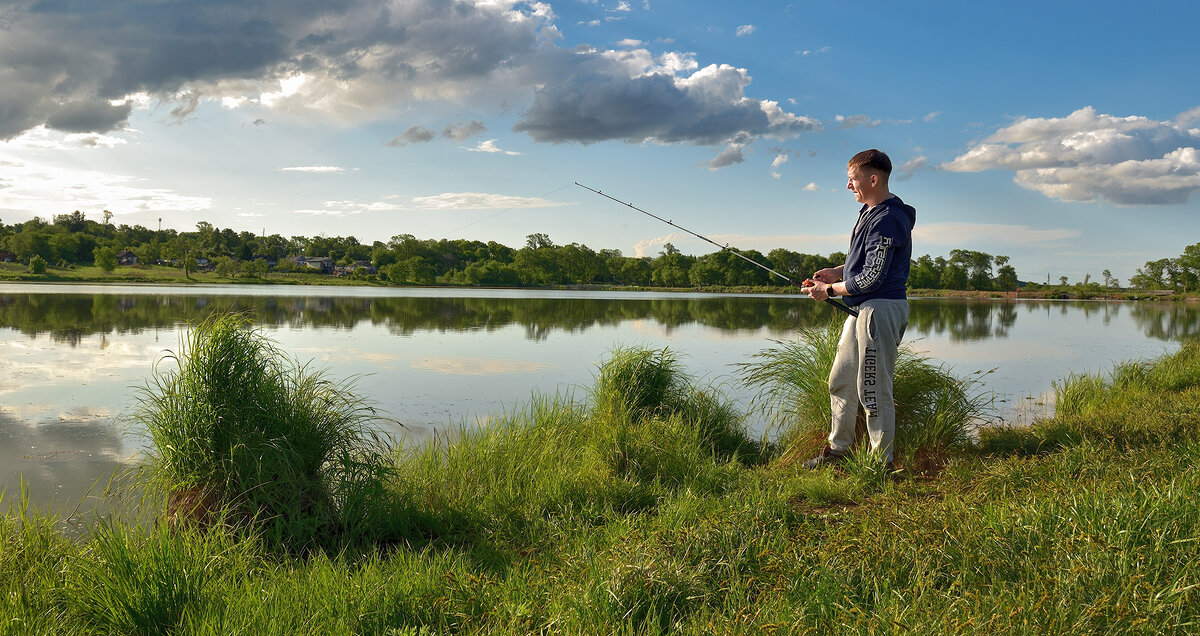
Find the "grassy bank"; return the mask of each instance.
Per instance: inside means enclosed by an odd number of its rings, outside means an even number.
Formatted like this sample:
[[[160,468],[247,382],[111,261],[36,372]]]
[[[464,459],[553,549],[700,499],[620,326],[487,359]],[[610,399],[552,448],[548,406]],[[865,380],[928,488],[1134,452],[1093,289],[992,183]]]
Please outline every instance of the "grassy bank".
[[[233,278],[222,277],[213,272],[186,272],[181,268],[158,266],[122,266],[109,273],[95,266],[80,266],[68,268],[50,267],[44,274],[32,274],[27,266],[14,263],[0,263],[0,282],[13,282],[131,284],[193,285],[198,284],[337,285],[379,286],[381,283],[307,272],[273,272],[257,277],[240,276]]]
[[[422,448],[387,451],[358,434],[300,447],[304,456],[322,458],[301,471],[254,459],[293,453],[287,422],[255,424],[254,400],[237,400],[241,385],[267,391],[277,408],[322,431],[322,421],[301,406],[335,404],[328,416],[338,418],[342,384],[331,397],[268,386],[308,376],[245,331],[217,331],[180,349],[178,370],[151,383],[146,417],[160,416],[165,432],[191,431],[158,449],[154,502],[189,489],[205,493],[203,515],[141,527],[118,520],[97,522],[85,540],[70,539],[36,511],[15,512],[0,522],[0,622],[7,633],[342,633],[397,634],[492,633],[1176,633],[1200,630],[1200,505],[1200,344],[1158,361],[1123,365],[1109,375],[1068,377],[1058,384],[1059,412],[1026,428],[991,428],[973,442],[959,434],[979,409],[970,387],[930,362],[910,356],[896,392],[911,403],[940,404],[905,423],[898,440],[902,472],[889,476],[862,458],[846,471],[805,472],[793,459],[819,444],[823,400],[814,398],[830,332],[806,332],[798,342],[768,349],[746,367],[746,377],[783,430],[778,445],[748,439],[719,391],[697,384],[667,350],[618,349],[599,368],[589,396],[535,396],[526,407]],[[223,356],[240,361],[243,381],[214,388],[203,372]],[[206,464],[199,469],[169,460],[166,445]],[[360,473],[349,468],[369,457],[389,459]],[[261,494],[258,486],[307,484]],[[190,418],[204,408],[220,417]],[[337,430],[359,431],[357,419]],[[200,450],[178,449],[190,439]]]

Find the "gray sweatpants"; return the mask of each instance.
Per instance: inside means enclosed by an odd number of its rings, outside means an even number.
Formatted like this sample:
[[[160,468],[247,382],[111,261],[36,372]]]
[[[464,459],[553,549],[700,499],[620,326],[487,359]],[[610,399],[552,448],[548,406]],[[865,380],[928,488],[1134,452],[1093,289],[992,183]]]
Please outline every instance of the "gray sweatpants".
[[[875,299],[858,306],[859,316],[846,318],[829,378],[832,413],[832,420],[829,444],[832,452],[847,453],[854,441],[858,404],[862,405],[866,414],[866,424],[871,450],[878,453],[886,463],[891,461],[895,429],[895,406],[893,394],[893,381],[898,348],[908,323],[909,307],[907,300]]]

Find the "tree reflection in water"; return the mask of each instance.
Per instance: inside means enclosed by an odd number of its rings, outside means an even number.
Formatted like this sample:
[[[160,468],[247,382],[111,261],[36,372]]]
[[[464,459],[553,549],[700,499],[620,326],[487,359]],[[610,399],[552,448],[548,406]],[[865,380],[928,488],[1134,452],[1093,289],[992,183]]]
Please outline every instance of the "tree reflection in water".
[[[542,341],[555,331],[575,333],[597,326],[611,326],[634,320],[652,320],[670,330],[695,324],[723,331],[767,329],[783,332],[836,319],[825,305],[794,296],[681,296],[628,297],[488,297],[455,295],[455,290],[446,290],[445,296],[381,297],[292,296],[68,294],[0,293],[0,325],[33,337],[48,333],[54,342],[76,347],[84,337],[97,333],[139,333],[152,328],[171,328],[200,320],[214,312],[247,311],[263,326],[352,328],[361,323],[384,326],[394,335],[409,336],[421,332],[492,331],[515,324],[523,327],[528,340]],[[1140,302],[1127,303],[938,299],[916,299],[912,304],[908,334],[946,336],[954,342],[1006,338],[1022,312],[1078,313],[1085,321],[1099,317],[1105,324],[1122,311],[1128,311],[1147,337],[1174,342],[1200,333],[1200,309],[1191,304]]]

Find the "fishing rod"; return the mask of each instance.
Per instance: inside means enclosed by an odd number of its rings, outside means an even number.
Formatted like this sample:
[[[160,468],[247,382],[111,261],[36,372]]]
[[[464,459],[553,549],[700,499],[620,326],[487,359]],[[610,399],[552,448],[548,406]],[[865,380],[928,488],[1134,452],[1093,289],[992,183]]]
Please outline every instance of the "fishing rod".
[[[730,253],[778,277],[791,284],[795,285],[793,279],[767,266],[752,259],[726,244],[723,245],[693,231],[676,224],[671,220],[663,218],[636,206],[631,203],[613,197],[599,190],[591,188],[576,181],[575,185],[635,210],[702,240]],[[851,316],[857,316],[859,311],[847,305],[844,301],[833,297],[829,297],[824,300],[837,309]]]

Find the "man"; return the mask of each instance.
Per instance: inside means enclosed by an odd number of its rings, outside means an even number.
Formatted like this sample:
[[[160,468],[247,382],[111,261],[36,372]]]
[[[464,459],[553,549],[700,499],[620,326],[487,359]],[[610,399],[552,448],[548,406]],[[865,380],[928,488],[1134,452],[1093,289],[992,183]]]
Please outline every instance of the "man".
[[[827,444],[818,456],[803,465],[812,469],[843,462],[854,442],[858,405],[864,408],[871,451],[886,464],[891,464],[895,425],[895,408],[892,387],[898,348],[908,322],[909,309],[906,296],[911,254],[911,231],[915,221],[915,210],[890,192],[888,182],[893,165],[885,153],[872,149],[857,153],[848,163],[848,188],[862,206],[852,234],[845,262],[842,266],[823,269],[815,273],[804,289],[814,300],[822,301],[831,296],[840,296],[847,305],[858,308],[859,315],[846,318],[829,378],[832,412],[831,432]]]

